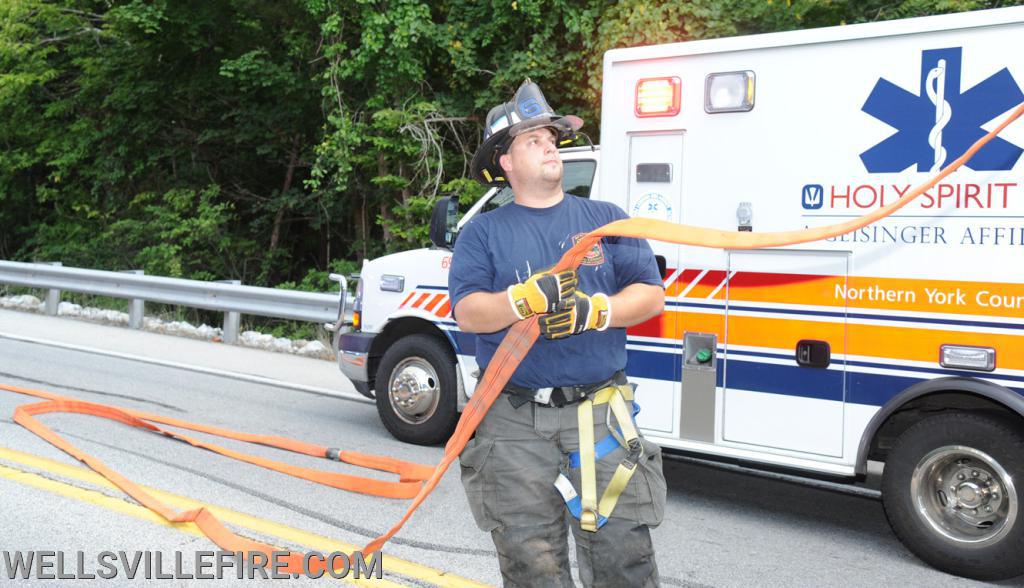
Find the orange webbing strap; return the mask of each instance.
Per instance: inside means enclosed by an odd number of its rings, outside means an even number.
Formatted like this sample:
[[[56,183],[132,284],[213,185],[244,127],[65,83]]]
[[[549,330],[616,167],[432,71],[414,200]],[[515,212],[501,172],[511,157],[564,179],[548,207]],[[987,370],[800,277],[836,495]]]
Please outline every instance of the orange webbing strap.
[[[819,240],[848,233],[885,217],[906,205],[964,164],[980,149],[1013,121],[1024,114],[1023,102],[997,127],[980,139],[960,157],[927,182],[909,192],[898,201],[871,213],[847,222],[823,227],[786,232],[764,233],[722,231],[646,219],[627,219],[610,223],[589,233],[567,251],[551,271],[561,271],[577,267],[596,242],[603,236],[624,236],[658,240],[673,243],[727,249],[747,249],[782,246]],[[453,435],[446,445],[444,457],[400,521],[386,533],[368,544],[366,552],[376,551],[400,529],[416,509],[437,485],[449,466],[461,452],[484,416],[539,335],[536,315],[517,323],[510,329],[492,358],[483,377],[466,407]]]
[[[137,411],[82,401],[46,392],[0,384],[0,389],[41,398],[46,401],[16,407],[13,417],[14,421],[99,473],[141,504],[157,513],[171,523],[193,522],[218,546],[227,551],[262,552],[269,558],[281,549],[270,545],[252,541],[230,531],[211,513],[204,508],[179,513],[153,497],[129,480],[63,438],[37,420],[35,416],[50,413],[75,413],[104,418],[164,435],[228,457],[332,487],[389,498],[413,498],[421,488],[423,480],[432,473],[434,468],[391,458],[337,450],[279,437],[255,435],[206,426]],[[319,457],[334,457],[346,463],[399,474],[401,482],[393,482],[298,467],[235,451],[160,428],[146,421],[152,421],[231,439],[259,444]],[[279,560],[286,565],[278,571],[289,573],[303,573],[303,555],[293,552]],[[324,569],[324,564],[313,558],[307,566],[320,566],[307,571],[316,572]]]
[[[539,329],[536,325],[539,316],[535,315],[527,319],[520,321],[509,330],[488,366],[474,393],[465,407],[454,432],[446,444],[443,458],[403,516],[389,531],[370,542],[364,549],[364,553],[371,553],[378,550],[404,526],[414,512],[438,484],[452,462],[457,458],[500,393],[539,335]]]
[[[231,532],[204,508],[178,513],[147,494],[136,485],[57,435],[34,418],[38,413],[69,412],[99,416],[173,437],[196,446],[267,468],[338,488],[393,497],[415,497],[402,519],[383,535],[370,542],[361,552],[367,555],[380,550],[386,541],[396,534],[437,485],[451,463],[458,457],[489,409],[538,337],[537,315],[517,323],[510,329],[493,357],[448,442],[441,462],[434,468],[393,459],[333,450],[284,438],[247,434],[193,424],[161,416],[74,400],[48,393],[1,385],[0,389],[44,398],[49,401],[16,407],[14,420],[98,472],[145,506],[172,522],[194,522],[222,549],[233,551],[260,551],[269,555],[274,550],[271,546],[246,539]],[[836,225],[788,232],[760,233],[722,231],[644,219],[627,219],[608,224],[590,233],[574,245],[554,268],[554,272],[578,266],[594,244],[603,236],[621,236],[660,240],[673,243],[727,249],[749,249],[797,244],[842,235],[884,218],[906,205],[964,164],[983,146],[1024,112],[1023,103],[1001,124],[976,142],[971,148],[932,179],[904,195],[900,200],[861,217]],[[162,424],[311,455],[336,457],[345,462],[399,474],[402,481],[394,483],[299,468],[222,448],[158,428],[150,421]],[[293,552],[289,555],[287,572],[302,573],[301,555]]]
[[[51,400],[45,402],[19,406],[15,409],[14,420],[51,444],[82,462],[114,484],[141,504],[173,523],[194,523],[222,550],[252,552],[263,552],[269,560],[277,549],[272,546],[247,539],[230,531],[211,513],[204,507],[183,512],[176,511],[150,495],[134,483],[108,467],[102,462],[71,444],[35,419],[35,415],[53,412],[64,412],[86,414],[98,416],[156,432],[157,428],[116,408],[71,400]],[[302,573],[302,555],[293,552],[281,562],[286,562],[286,568],[279,570],[289,573]],[[22,393],[31,393],[24,390],[3,386],[4,389]]]
[[[250,434],[197,424],[150,413],[80,401],[46,392],[0,385],[2,389],[65,403],[58,406],[69,407],[68,402],[75,402],[73,410],[43,410],[29,414],[40,414],[50,412],[70,412],[102,417],[150,430],[234,459],[335,488],[390,498],[413,498],[422,487],[422,483],[433,471],[432,467],[391,458],[346,451],[340,451],[287,438]],[[317,457],[333,458],[352,465],[398,474],[401,481],[393,482],[300,467],[232,450],[151,425],[147,421],[158,423],[230,439],[267,446]],[[50,406],[47,402],[32,406]]]
[[[393,498],[407,498],[420,487],[420,482],[390,482],[355,476],[342,476],[333,473],[294,467],[253,456],[234,452],[169,431],[147,422],[133,411],[79,401],[47,392],[0,384],[0,389],[47,398],[46,402],[19,406],[14,409],[14,421],[40,436],[53,446],[89,466],[143,506],[159,514],[170,522],[192,522],[219,547],[226,551],[262,552],[269,561],[281,548],[251,540],[231,532],[206,507],[178,512],[144,491],[127,478],[78,448],[37,420],[35,416],[51,413],[74,413],[104,418],[170,436],[189,444],[227,456],[338,488]],[[307,450],[317,447],[277,437],[264,437],[176,421],[176,425],[195,430],[216,430],[219,436],[249,440],[272,447],[297,446]],[[303,554],[293,551],[277,559],[282,565],[279,571],[288,574],[316,573],[326,571],[327,563],[317,558],[306,560]],[[358,461],[366,459],[367,466],[390,471],[400,471],[403,477],[414,478],[430,471],[429,467],[391,459],[356,455]]]

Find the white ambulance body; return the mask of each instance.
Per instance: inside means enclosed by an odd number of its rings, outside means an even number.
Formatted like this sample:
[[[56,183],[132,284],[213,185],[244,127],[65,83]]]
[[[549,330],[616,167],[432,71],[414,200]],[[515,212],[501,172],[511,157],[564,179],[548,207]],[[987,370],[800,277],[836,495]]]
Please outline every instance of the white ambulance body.
[[[888,219],[837,239],[770,251],[729,251],[651,243],[668,265],[666,314],[631,337],[631,373],[641,377],[639,424],[665,445],[844,475],[855,474],[863,433],[881,406],[914,383],[943,376],[961,376],[1024,390],[1024,191],[1020,145],[1024,145],[1024,123],[1014,125],[959,172]],[[758,233],[834,224],[874,210],[932,176],[1024,100],[1024,8],[834,28],[617,50],[606,53],[602,110],[602,198],[618,202],[629,214],[718,229],[738,229],[741,201]],[[728,72],[748,72],[754,106],[748,111],[706,112],[706,87]],[[636,95],[667,76],[679,82],[678,114],[636,116]],[[995,349],[994,370],[967,371],[940,366],[943,344]],[[718,362],[688,364],[679,358],[686,333],[713,333]],[[797,365],[802,339],[828,342],[828,368]],[[685,372],[690,367],[716,371],[714,391],[688,389]],[[930,100],[926,81],[933,74],[945,100]]]
[[[969,164],[890,218],[833,240],[771,250],[738,251],[650,243],[665,265],[666,309],[662,316],[629,330],[627,374],[638,384],[639,424],[647,437],[674,451],[862,481],[869,461],[885,462],[881,490],[890,523],[910,549],[937,568],[976,578],[1002,578],[1024,573],[1024,258],[1024,122],[1017,122],[977,154]],[[591,196],[617,203],[631,215],[723,230],[782,231],[835,224],[875,210],[928,179],[1024,102],[1024,7],[898,21],[614,50],[604,60],[599,185]],[[399,406],[433,396],[435,423],[446,403],[475,386],[472,336],[459,332],[448,311],[446,251],[425,249],[369,262],[362,275],[362,343],[343,345],[340,361],[364,362],[366,374],[396,375],[377,406]],[[401,333],[377,336],[399,317],[406,317],[405,328],[438,347],[428,353],[387,353]],[[403,291],[384,295],[384,274],[406,277]],[[447,376],[430,367],[446,359],[459,367]],[[413,417],[396,434],[415,440]],[[460,222],[484,210],[480,202]]]

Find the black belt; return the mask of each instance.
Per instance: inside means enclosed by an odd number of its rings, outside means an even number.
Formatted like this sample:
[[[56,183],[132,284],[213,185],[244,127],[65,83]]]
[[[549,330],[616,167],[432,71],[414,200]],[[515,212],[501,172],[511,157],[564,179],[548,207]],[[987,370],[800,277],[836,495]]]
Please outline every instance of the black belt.
[[[545,406],[562,407],[580,402],[588,396],[608,386],[625,384],[629,382],[622,370],[615,372],[611,378],[596,383],[535,389],[522,387],[512,384],[507,384],[503,391],[514,408],[518,408],[522,405],[531,401]]]

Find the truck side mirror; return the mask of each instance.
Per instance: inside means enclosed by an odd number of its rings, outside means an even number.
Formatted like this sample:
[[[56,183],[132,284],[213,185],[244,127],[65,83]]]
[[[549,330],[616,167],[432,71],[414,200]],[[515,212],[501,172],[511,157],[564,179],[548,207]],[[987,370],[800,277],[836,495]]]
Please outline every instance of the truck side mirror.
[[[452,250],[457,234],[458,208],[458,198],[453,196],[439,198],[434,206],[432,214],[429,234],[431,242],[438,248]]]

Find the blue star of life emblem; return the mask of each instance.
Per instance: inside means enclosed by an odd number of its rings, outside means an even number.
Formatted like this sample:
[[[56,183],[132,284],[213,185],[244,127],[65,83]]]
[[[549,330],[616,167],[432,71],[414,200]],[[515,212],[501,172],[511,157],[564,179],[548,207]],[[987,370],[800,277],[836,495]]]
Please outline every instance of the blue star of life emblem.
[[[864,112],[897,129],[895,133],[859,155],[869,173],[902,172],[916,163],[918,172],[936,172],[962,154],[987,132],[981,127],[1023,101],[1024,95],[1008,69],[1004,68],[964,92],[960,88],[961,79],[962,47],[922,51],[920,90],[916,95],[883,78],[879,79],[862,108]],[[972,158],[966,166],[977,171],[1011,170],[1021,156],[1022,148],[996,136]]]

